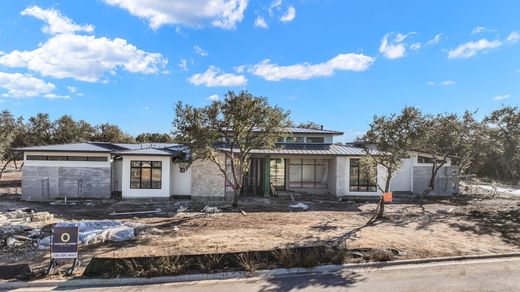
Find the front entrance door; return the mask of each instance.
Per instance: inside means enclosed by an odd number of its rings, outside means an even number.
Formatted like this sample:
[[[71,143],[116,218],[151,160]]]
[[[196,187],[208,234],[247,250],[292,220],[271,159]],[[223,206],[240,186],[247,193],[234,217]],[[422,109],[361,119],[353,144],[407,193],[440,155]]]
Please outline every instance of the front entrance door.
[[[244,178],[243,193],[246,195],[264,195],[263,182],[263,167],[264,169],[263,162],[264,160],[261,158],[251,158],[250,162],[249,171],[245,174]]]

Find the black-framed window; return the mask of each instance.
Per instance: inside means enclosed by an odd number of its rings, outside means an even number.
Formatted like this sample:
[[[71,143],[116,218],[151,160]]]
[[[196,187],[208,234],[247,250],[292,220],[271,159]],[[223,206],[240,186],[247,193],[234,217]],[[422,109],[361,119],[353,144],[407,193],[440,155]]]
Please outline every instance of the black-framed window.
[[[375,182],[376,180],[372,180],[368,179],[364,173],[360,171],[360,166],[359,159],[350,159],[350,176],[349,187],[350,191],[361,192],[377,192],[377,186]]]
[[[431,157],[420,156],[419,154],[418,159],[418,163],[425,164],[432,164],[434,161],[435,160]],[[442,160],[437,160],[437,163],[442,163]]]
[[[327,160],[321,159],[289,159],[289,181],[288,186],[295,188],[328,188],[328,165]]]
[[[26,159],[29,160],[39,160],[60,161],[85,161],[100,162],[104,162],[108,161],[108,157],[100,156],[72,156],[52,155],[27,155]]]
[[[135,189],[161,189],[162,173],[162,161],[131,161],[130,176],[130,188]]]
[[[286,138],[286,143],[304,143],[304,137],[300,136],[290,136]]]
[[[324,143],[324,137],[307,137],[307,143]]]

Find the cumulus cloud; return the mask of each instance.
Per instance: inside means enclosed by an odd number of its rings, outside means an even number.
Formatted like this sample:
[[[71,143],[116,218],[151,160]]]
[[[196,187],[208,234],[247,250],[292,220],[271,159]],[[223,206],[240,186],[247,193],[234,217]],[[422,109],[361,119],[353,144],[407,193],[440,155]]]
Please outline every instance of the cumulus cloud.
[[[202,56],[208,56],[208,52],[203,49],[202,48],[198,46],[194,46],[193,48],[196,54]]]
[[[28,74],[16,73],[12,73],[0,72],[0,88],[8,91],[2,94],[2,96],[7,97],[27,97],[44,96],[52,94],[56,87],[55,85],[51,83],[32,76]]]
[[[285,22],[285,23],[290,22],[294,20],[296,16],[296,11],[295,7],[291,5],[292,6],[289,6],[285,14],[280,17],[280,21]]]
[[[379,52],[384,56],[389,59],[395,59],[400,58],[405,56],[406,50],[405,44],[401,42],[407,37],[402,38],[403,34],[397,34],[401,36],[399,38],[395,38],[393,41],[389,40],[391,33],[387,33],[383,38],[381,41],[381,46],[380,44]],[[397,41],[400,40],[402,41]]]
[[[200,85],[204,85],[208,87],[222,87],[245,86],[248,80],[242,75],[238,75],[230,73],[224,73],[218,68],[214,66],[210,66],[206,72],[202,73],[197,73],[192,76],[187,80],[192,84],[197,86]]]
[[[43,9],[36,5],[27,8],[21,12],[21,15],[26,16],[32,16],[45,22],[46,24],[42,29],[43,32],[53,35],[62,33],[83,32],[94,32],[94,26],[90,25],[79,25],[75,23],[70,19],[60,14],[60,12],[54,9]]]
[[[503,95],[498,95],[492,98],[494,100],[498,101],[507,99],[511,97],[511,94],[507,94]]]
[[[514,31],[512,32],[508,35],[508,36],[506,40],[511,43],[515,43],[519,41],[520,41],[520,34],[518,32]]]
[[[255,27],[266,28],[264,29],[268,28],[268,26],[264,18],[260,16],[258,16],[255,21]]]
[[[484,52],[502,46],[502,42],[498,40],[494,40],[490,41],[486,39],[481,39],[477,41],[472,41],[464,43],[453,49],[448,52],[448,58],[452,59],[459,58],[469,58],[474,56],[481,52]]]
[[[443,34],[441,33],[437,34],[433,37],[433,38],[426,42],[426,45],[435,45],[439,44],[439,43],[441,40]]]
[[[244,16],[244,12],[248,4],[248,0],[200,0],[182,1],[160,0],[102,0],[106,3],[113,6],[117,6],[126,10],[133,15],[147,20],[151,28],[155,30],[164,25],[172,24],[175,25],[182,25],[194,27],[199,27],[210,22],[211,25],[225,29],[234,29],[237,23],[241,22]]]
[[[351,54],[339,54],[335,57],[325,62],[316,64],[305,63],[285,66],[271,63],[269,59],[266,59],[250,68],[251,73],[270,81],[278,81],[284,79],[293,79],[304,80],[316,77],[320,77],[331,76],[336,71],[365,71],[372,65],[375,60],[374,58],[361,54],[349,53]]]
[[[39,73],[44,76],[51,76],[57,78],[72,78],[83,81],[96,82],[107,72],[113,73],[120,68],[132,73],[142,73],[147,74],[156,73],[166,65],[167,61],[160,53],[149,53],[139,49],[125,40],[120,38],[110,39],[104,37],[98,38],[94,36],[69,34],[60,34],[52,37],[38,48],[31,51],[20,51],[16,50],[0,56],[0,64],[10,67],[26,68]]]
[[[78,93],[78,88],[76,87],[71,86],[67,86],[68,91],[72,94],[76,93],[77,91]]]
[[[419,42],[415,42],[417,43],[413,43],[410,47],[410,49],[415,50],[417,50],[421,48],[422,46],[423,45]]]
[[[496,32],[497,30],[498,29],[489,28],[481,26],[478,26],[474,28],[473,27],[472,34],[478,34],[486,32]]]

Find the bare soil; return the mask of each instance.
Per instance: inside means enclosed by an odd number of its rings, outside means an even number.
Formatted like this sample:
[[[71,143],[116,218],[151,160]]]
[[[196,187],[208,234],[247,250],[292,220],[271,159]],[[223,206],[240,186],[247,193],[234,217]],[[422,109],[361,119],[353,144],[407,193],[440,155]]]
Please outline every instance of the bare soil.
[[[80,248],[82,267],[86,266],[92,257],[133,257],[244,251],[345,242],[349,249],[392,249],[400,251],[400,259],[445,256],[511,252],[520,250],[520,198],[493,196],[481,194],[461,194],[452,198],[425,199],[421,202],[415,198],[397,198],[393,203],[386,206],[385,218],[370,225],[366,224],[372,215],[377,203],[369,201],[339,201],[331,196],[319,196],[297,195],[294,202],[288,197],[273,198],[245,197],[240,201],[240,209],[234,210],[222,203],[200,203],[184,200],[162,201],[119,201],[75,202],[66,206],[35,202],[22,202],[17,195],[0,195],[0,212],[25,207],[38,211],[47,211],[55,215],[55,219],[43,226],[42,237],[49,232],[54,223],[65,220],[115,219],[131,223],[148,225],[146,231],[138,234],[135,240],[118,243],[107,243]],[[48,252],[37,250],[28,244],[21,247],[8,248],[4,246],[0,249],[0,264],[29,263],[34,267],[42,269],[48,262]],[[111,212],[122,212],[155,210],[161,208],[161,213],[112,216]],[[287,206],[299,202],[309,205],[309,211],[290,210]],[[201,211],[206,205],[218,206],[223,212],[210,214]],[[188,212],[176,212],[180,207],[188,207]],[[5,238],[0,238],[0,245],[4,244]]]

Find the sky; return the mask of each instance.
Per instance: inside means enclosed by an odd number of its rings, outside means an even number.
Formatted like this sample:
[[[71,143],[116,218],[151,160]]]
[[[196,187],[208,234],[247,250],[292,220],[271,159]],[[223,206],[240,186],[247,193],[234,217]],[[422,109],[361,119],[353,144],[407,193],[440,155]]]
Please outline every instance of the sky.
[[[291,111],[291,118],[296,122],[314,121],[326,128],[345,132],[339,141],[350,141],[366,131],[374,115],[385,115],[398,112],[405,106],[415,106],[427,113],[477,111],[477,116],[481,117],[505,105],[520,106],[520,1],[462,1],[288,0],[261,1],[245,0],[131,0],[39,1],[7,0],[0,3],[0,108],[27,118],[43,111],[55,119],[67,114],[94,124],[109,122],[134,135],[144,132],[171,132],[175,104],[179,101],[196,106],[208,105],[212,100],[221,99],[228,90],[248,90],[254,95],[268,97],[270,103]]]

